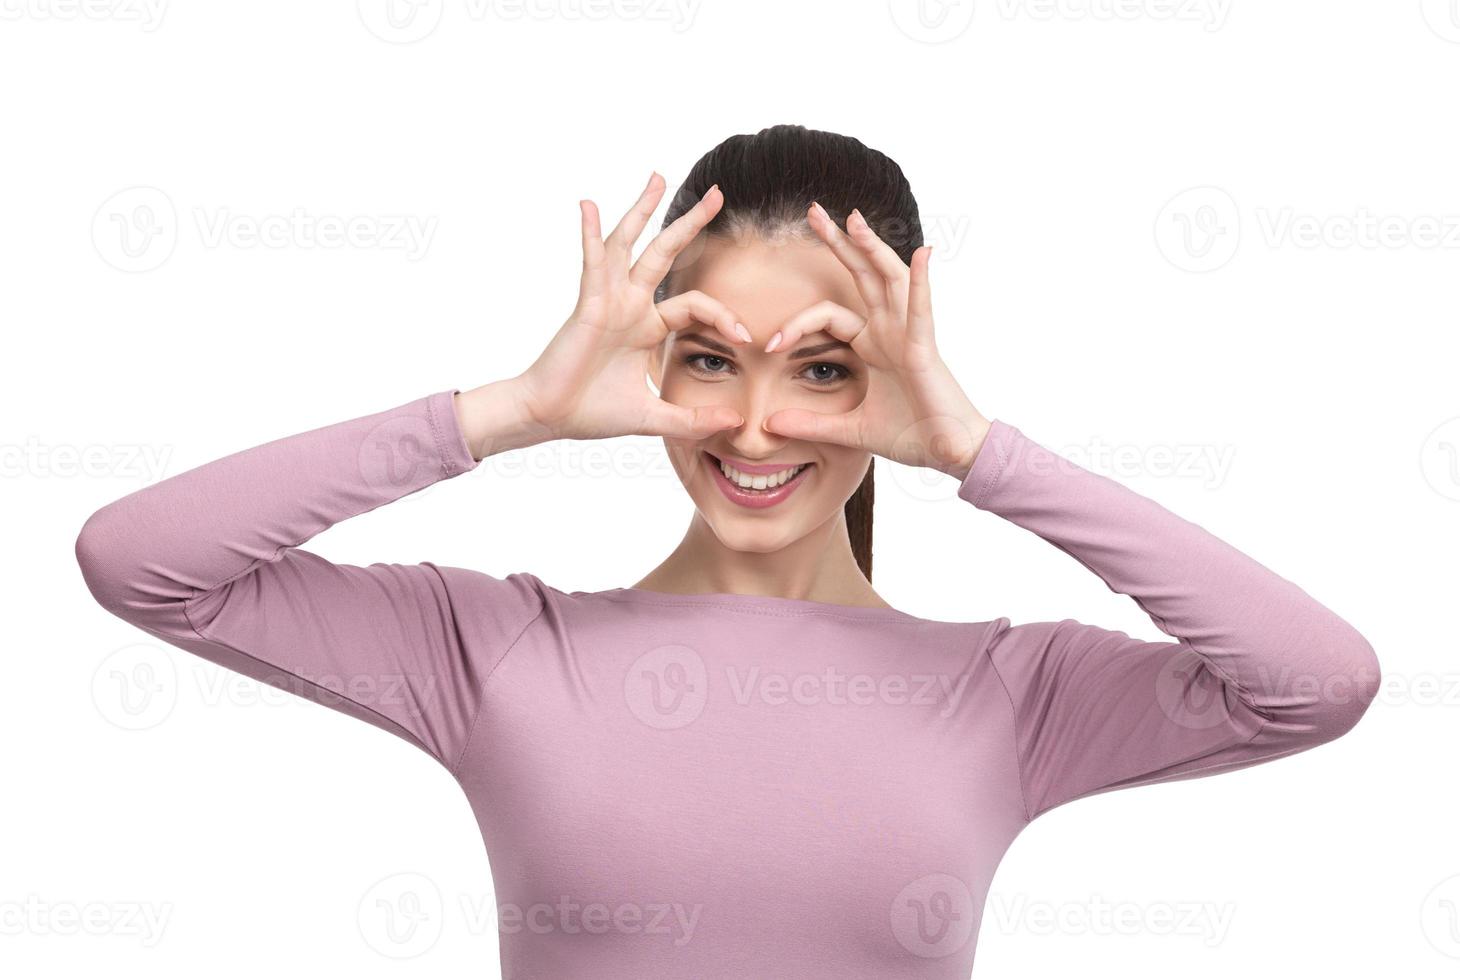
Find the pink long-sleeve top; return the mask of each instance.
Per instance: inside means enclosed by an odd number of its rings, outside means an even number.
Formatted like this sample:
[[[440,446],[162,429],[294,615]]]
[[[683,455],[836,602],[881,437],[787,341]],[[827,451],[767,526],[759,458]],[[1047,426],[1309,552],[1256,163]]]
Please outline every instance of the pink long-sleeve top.
[[[957,495],[1058,546],[1145,610],[1168,639],[1154,642],[1078,622],[936,622],[893,609],[727,594],[668,594],[629,588],[565,593],[522,571],[504,577],[430,563],[341,566],[300,547],[329,526],[475,468],[447,390],[386,411],[276,440],[179,474],[100,508],[84,525],[75,548],[87,585],[103,607],[169,644],[394,732],[445,765],[469,798],[489,854],[498,905],[502,975],[510,980],[968,978],[987,888],[1004,851],[1028,822],[1063,803],[1111,789],[1222,772],[1305,750],[1349,731],[1375,695],[1380,677],[1372,648],[1354,628],[1284,578],[1141,495],[1062,459],[998,420]]]

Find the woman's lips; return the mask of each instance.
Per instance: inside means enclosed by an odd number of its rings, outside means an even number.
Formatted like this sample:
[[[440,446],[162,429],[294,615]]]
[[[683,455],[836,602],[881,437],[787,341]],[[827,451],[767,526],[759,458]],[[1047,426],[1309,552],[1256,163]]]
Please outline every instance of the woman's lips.
[[[766,490],[746,490],[731,482],[722,471],[719,460],[711,454],[702,451],[702,457],[716,486],[732,502],[748,508],[764,508],[773,506],[785,500],[802,483],[814,466],[808,463],[789,480],[775,488]]]

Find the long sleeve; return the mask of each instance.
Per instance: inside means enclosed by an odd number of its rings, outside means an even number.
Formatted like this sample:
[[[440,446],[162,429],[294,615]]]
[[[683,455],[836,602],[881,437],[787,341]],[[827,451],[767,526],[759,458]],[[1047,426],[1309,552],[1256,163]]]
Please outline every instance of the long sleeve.
[[[958,493],[962,499],[1025,528],[1078,560],[1115,591],[1131,597],[1172,642],[1147,641],[1069,620],[1015,625],[1003,619],[986,649],[1012,703],[1017,755],[1029,819],[1074,799],[1117,788],[1224,772],[1304,750],[1343,735],[1357,722],[1378,691],[1379,670],[1373,649],[1353,627],[1294,585],[1201,528],[1114,481],[1086,470],[1038,445],[1013,427],[997,420]]]
[[[89,589],[103,607],[149,633],[191,653],[391,731],[423,749],[452,770],[474,721],[483,679],[542,607],[532,577],[515,573],[504,578],[430,564],[337,565],[298,546],[331,526],[476,467],[459,427],[449,389],[387,411],[293,435],[210,462],[109,503],[87,520],[76,542],[76,556]]]

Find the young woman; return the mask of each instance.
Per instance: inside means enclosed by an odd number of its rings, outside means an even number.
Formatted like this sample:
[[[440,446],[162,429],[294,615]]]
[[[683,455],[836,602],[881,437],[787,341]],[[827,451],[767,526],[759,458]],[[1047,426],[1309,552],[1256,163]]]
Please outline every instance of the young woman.
[[[663,230],[636,261],[631,251],[665,190],[658,174],[605,240],[593,204],[581,203],[583,268],[578,305],[537,361],[520,375],[465,391],[453,389],[228,456],[117,500],[90,517],[76,544],[85,580],[102,606],[170,644],[397,733],[449,768],[471,801],[492,861],[505,978],[967,978],[986,889],[1005,849],[1028,822],[1065,802],[1112,789],[1226,771],[1305,750],[1347,732],[1376,693],[1375,653],[1359,633],[1300,589],[1216,538],[1121,485],[1061,460],[1009,424],[982,416],[938,354],[917,207],[897,165],[853,139],[787,125],[728,140],[699,161],[672,202]],[[486,456],[554,439],[594,439],[624,434],[661,435],[697,511],[680,545],[633,587],[566,593],[523,571],[502,577],[434,564],[339,566],[300,547],[325,528],[472,469]],[[947,473],[962,500],[1034,532],[1139,604],[1169,640],[1157,643],[1077,622],[932,622],[888,606],[871,584],[872,455]]]

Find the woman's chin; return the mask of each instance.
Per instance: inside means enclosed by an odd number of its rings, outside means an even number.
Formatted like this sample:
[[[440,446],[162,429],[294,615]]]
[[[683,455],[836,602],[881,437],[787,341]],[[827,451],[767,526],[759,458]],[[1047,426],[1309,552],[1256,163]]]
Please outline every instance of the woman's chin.
[[[800,525],[796,522],[785,520],[770,521],[763,519],[751,520],[740,516],[718,513],[704,515],[717,540],[728,549],[741,552],[764,554],[778,551],[793,543],[800,535],[796,530]]]

